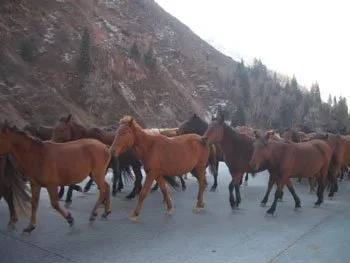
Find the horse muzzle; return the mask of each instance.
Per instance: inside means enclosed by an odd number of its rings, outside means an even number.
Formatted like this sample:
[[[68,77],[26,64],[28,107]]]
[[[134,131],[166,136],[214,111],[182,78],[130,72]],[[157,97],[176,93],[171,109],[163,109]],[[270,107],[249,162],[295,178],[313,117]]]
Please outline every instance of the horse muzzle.
[[[259,169],[259,165],[256,163],[251,163],[249,164],[251,168],[255,171],[257,171]]]

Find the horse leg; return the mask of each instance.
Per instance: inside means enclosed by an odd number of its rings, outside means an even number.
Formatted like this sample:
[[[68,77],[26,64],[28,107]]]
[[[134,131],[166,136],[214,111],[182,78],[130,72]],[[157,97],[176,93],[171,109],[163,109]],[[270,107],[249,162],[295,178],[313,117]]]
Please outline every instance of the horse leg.
[[[63,196],[65,191],[65,186],[60,186],[60,189],[58,194],[58,198],[61,199],[62,199]]]
[[[154,173],[150,172],[149,171],[146,175],[145,183],[144,184],[139,195],[139,199],[136,207],[133,213],[130,218],[131,220],[136,221],[138,216],[139,216],[142,206],[143,203],[147,195],[149,190],[152,185],[154,178],[156,177]]]
[[[11,189],[5,189],[4,194],[3,196],[8,205],[10,216],[10,220],[7,226],[10,229],[14,229],[15,225],[15,224],[18,220],[18,218],[14,205],[13,193],[12,193]],[[1,195],[0,197],[1,199]]]
[[[80,192],[82,192],[82,188],[78,185],[74,184],[69,186],[66,198],[65,205],[66,208],[69,208],[72,202],[73,189],[74,190]]]
[[[248,186],[248,180],[249,176],[248,171],[245,176],[245,178],[244,185],[247,186]]]
[[[295,209],[301,208],[301,203],[300,199],[296,193],[294,188],[290,180],[290,178],[288,178],[285,183],[288,189],[292,195],[295,202]]]
[[[243,178],[244,172],[240,172],[242,173],[237,173],[235,177],[235,185],[234,185],[236,196],[236,207],[238,208],[240,203],[241,203],[240,186],[240,182],[241,182]]]
[[[274,177],[273,179],[273,175],[270,174],[269,178],[268,187],[265,195],[261,202],[261,206],[264,207],[266,207],[266,204],[268,200],[269,195],[275,182]]]
[[[185,180],[189,179],[187,177],[187,172],[184,176],[184,180]]]
[[[314,177],[310,177],[308,178],[309,184],[309,193],[312,194],[316,192],[316,188],[315,190],[316,186],[315,188],[316,178]]]
[[[90,176],[89,174],[90,178],[88,182],[86,184],[84,188],[84,191],[82,192],[87,193],[89,191],[93,183],[93,181],[91,177],[91,173]]]
[[[134,186],[130,194],[124,198],[132,200],[131,199],[135,198],[136,195],[139,194],[142,188],[142,178],[143,178],[140,166],[132,166],[135,175],[135,179]]]
[[[328,196],[331,200],[332,199],[334,195],[338,190],[338,183],[337,176],[340,170],[340,165],[338,165],[334,167],[335,168],[331,170],[331,174],[328,178],[330,182],[330,191]],[[324,181],[326,180],[325,178]]]
[[[31,187],[31,217],[29,225],[22,231],[25,232],[29,233],[33,231],[36,227],[36,215],[39,202],[41,187],[41,186],[30,183]],[[56,189],[55,195],[57,198],[57,187]]]
[[[282,179],[278,177],[276,177],[277,188],[275,193],[274,200],[271,207],[267,210],[267,214],[273,215],[277,207],[277,203],[278,199],[281,195],[281,190],[282,192],[283,186]],[[282,177],[283,179],[283,176]]]
[[[186,188],[186,184],[182,176],[179,176],[182,188],[183,192]]]
[[[157,181],[155,185],[153,186],[155,187],[152,187],[150,191],[153,192],[157,191],[159,187]]]
[[[51,187],[51,185],[46,187],[50,198],[51,206],[63,216],[67,221],[70,226],[72,226],[74,223],[74,219],[71,214],[63,209],[59,206],[58,198],[56,192],[57,194],[57,186],[53,185]]]
[[[163,196],[163,201],[164,199],[167,205],[167,214],[170,215],[172,214],[173,208],[172,201],[169,195],[166,184],[165,183],[164,178],[161,176],[160,175],[157,179],[157,182],[162,192]]]
[[[235,180],[234,182],[234,177],[231,173],[231,176],[232,178],[228,188],[229,190],[229,200],[231,208],[234,209],[236,204],[235,199],[233,193],[234,184]]]
[[[216,191],[218,183],[217,182],[218,173],[219,165],[219,161],[216,161],[215,166],[215,171],[213,175],[214,179],[214,182],[210,190],[212,192]]]
[[[105,180],[105,171],[99,173],[95,172],[91,175],[96,184],[99,188],[99,195],[94,207],[93,208],[90,216],[89,221],[94,221],[98,213],[97,212],[99,208],[102,204],[104,201],[105,210],[104,214],[102,216],[103,218],[107,218],[107,216],[111,213],[110,208],[110,189],[109,185]]]
[[[324,195],[325,181],[322,177],[321,175],[318,179],[317,196],[318,198],[316,202],[315,203],[314,207],[320,207],[320,204],[323,203],[324,199]],[[332,185],[331,188],[332,190]]]
[[[197,167],[190,172],[197,177],[199,185],[197,198],[197,202],[195,210],[195,213],[201,212],[200,211],[203,207],[204,209],[204,203],[203,198],[205,187],[205,166],[204,168],[200,167]]]

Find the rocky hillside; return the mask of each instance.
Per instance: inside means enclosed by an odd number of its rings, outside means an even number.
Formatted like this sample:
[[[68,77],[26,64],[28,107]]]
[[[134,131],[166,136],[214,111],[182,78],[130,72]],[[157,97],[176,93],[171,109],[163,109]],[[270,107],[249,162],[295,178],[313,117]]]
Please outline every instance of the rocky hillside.
[[[0,118],[9,118],[20,124],[30,121],[35,121],[49,125],[54,124],[59,117],[68,113],[74,114],[78,120],[89,125],[99,125],[114,124],[123,114],[132,114],[146,126],[174,126],[195,112],[203,116],[214,104],[227,103],[230,95],[222,83],[223,76],[234,74],[238,64],[230,58],[222,54],[197,36],[185,25],[167,13],[152,0],[54,0],[50,1],[38,0],[2,0],[0,7]]]

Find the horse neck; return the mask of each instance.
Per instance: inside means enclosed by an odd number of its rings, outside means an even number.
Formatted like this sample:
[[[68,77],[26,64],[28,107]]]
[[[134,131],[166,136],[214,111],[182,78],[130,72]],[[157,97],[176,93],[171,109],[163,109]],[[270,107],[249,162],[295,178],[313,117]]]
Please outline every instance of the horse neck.
[[[44,150],[43,146],[41,142],[39,143],[23,134],[11,134],[9,139],[12,144],[12,148],[11,153],[15,158],[20,165],[20,166],[28,177],[30,177],[32,173],[30,173],[36,166],[39,160],[43,160],[44,156]]]
[[[147,132],[142,130],[142,128],[134,126],[133,125],[132,131],[133,129],[134,139],[134,144],[132,147],[137,156],[142,160],[143,160],[146,158],[147,154],[153,143],[152,135],[148,134]]]
[[[73,122],[69,124],[70,126],[71,134],[72,139],[70,140],[76,140],[84,138],[87,138],[88,136],[87,128],[84,126]]]

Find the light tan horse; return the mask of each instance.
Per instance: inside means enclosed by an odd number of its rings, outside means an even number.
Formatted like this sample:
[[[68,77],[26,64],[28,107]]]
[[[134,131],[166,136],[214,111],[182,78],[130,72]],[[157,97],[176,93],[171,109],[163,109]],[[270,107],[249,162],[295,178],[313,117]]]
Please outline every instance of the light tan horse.
[[[115,138],[110,150],[118,156],[131,147],[143,163],[146,173],[146,177],[144,185],[140,193],[138,203],[131,217],[132,220],[137,220],[144,201],[151,186],[155,179],[162,191],[164,199],[167,205],[167,213],[171,214],[173,210],[173,205],[163,178],[164,175],[177,176],[190,172],[194,174],[198,179],[199,183],[199,187],[195,211],[198,212],[204,207],[203,196],[205,186],[204,183],[205,170],[208,162],[210,151],[209,146],[204,143],[199,135],[193,134],[177,136],[170,138],[160,135],[152,135],[143,130],[135,120],[130,116],[125,116],[120,120],[119,127],[116,133]]]
[[[83,139],[65,143],[55,143],[48,141],[42,141],[31,136],[20,130],[15,126],[11,127],[6,120],[0,130],[0,154],[10,154],[14,156],[24,173],[30,181],[31,189],[31,217],[29,225],[23,231],[29,233],[36,228],[36,216],[40,195],[41,188],[45,187],[49,194],[52,207],[60,213],[67,221],[71,226],[75,223],[72,215],[60,207],[57,194],[59,186],[70,185],[80,183],[91,171],[91,176],[98,186],[100,190],[98,199],[91,213],[90,220],[94,220],[97,215],[97,210],[100,206],[103,200],[106,199],[103,217],[107,217],[110,212],[110,201],[109,186],[105,179],[105,175],[108,164],[110,160],[110,154],[106,145],[94,139]]]

